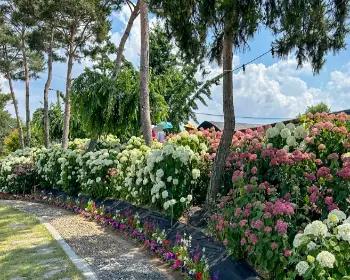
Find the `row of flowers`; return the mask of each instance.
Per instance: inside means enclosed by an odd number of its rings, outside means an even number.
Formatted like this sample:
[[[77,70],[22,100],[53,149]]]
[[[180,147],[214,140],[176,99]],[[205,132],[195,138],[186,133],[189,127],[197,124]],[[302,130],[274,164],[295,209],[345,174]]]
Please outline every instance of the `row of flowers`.
[[[210,218],[207,233],[223,241],[235,259],[247,259],[269,279],[347,279],[350,275],[350,223],[349,215],[350,189],[349,116],[343,113],[336,115],[322,114],[302,116],[298,124],[288,123],[280,123],[260,129],[235,133],[231,152],[226,161],[226,186],[230,186],[226,194],[220,197],[216,213]]]
[[[120,233],[137,241],[142,245],[146,247],[150,250],[165,262],[174,268],[181,271],[191,279],[202,280],[219,280],[219,273],[215,273],[211,278],[209,274],[209,266],[205,254],[205,248],[193,248],[191,243],[192,237],[188,236],[184,233],[183,235],[177,234],[176,239],[174,243],[167,239],[165,231],[158,228],[154,222],[147,220],[141,220],[138,214],[133,214],[129,211],[117,210],[113,213],[103,206],[97,207],[95,202],[91,200],[87,201],[83,199],[75,199],[68,198],[64,201],[58,197],[43,194],[33,195],[15,195],[4,193],[0,193],[0,199],[9,199],[26,200],[49,204],[64,208],[72,211],[86,218],[97,222],[102,225],[110,227],[116,230]]]
[[[207,229],[208,233],[223,242],[235,259],[247,259],[272,279],[284,279],[288,274],[291,280],[298,276],[289,273],[296,270],[293,262],[303,253],[293,250],[294,237],[313,221],[324,221],[331,211],[335,210],[350,214],[350,133],[349,116],[343,113],[335,115],[324,113],[320,114],[302,116],[297,124],[278,123],[273,126],[260,127],[254,130],[236,131],[232,140],[231,151],[226,160],[225,181],[222,188],[216,213],[212,216]],[[0,185],[10,191],[19,157],[30,158],[33,172],[39,174],[40,186],[51,185],[72,193],[81,191],[95,197],[115,196],[133,203],[155,207],[169,215],[178,217],[188,206],[201,204],[204,200],[210,176],[210,171],[222,134],[212,129],[208,130],[185,132],[170,136],[164,144],[154,142],[151,148],[146,146],[141,138],[132,137],[125,145],[119,143],[112,148],[105,149],[101,146],[97,151],[86,153],[84,149],[66,150],[56,148],[34,152],[26,151],[27,155],[22,151],[0,163]],[[334,265],[344,277],[349,275],[349,267],[337,261]],[[318,276],[306,274],[303,278],[322,279],[320,272]],[[339,277],[332,270],[329,277]],[[338,254],[330,249],[331,254]]]
[[[43,188],[53,187],[64,191],[71,195],[76,195],[81,192],[93,198],[103,198],[114,196],[136,204],[149,205],[162,211],[169,215],[176,217],[180,216],[185,208],[193,204],[201,204],[204,200],[213,156],[217,148],[219,138],[221,134],[212,130],[198,131],[191,133],[183,132],[175,136],[170,137],[168,141],[163,144],[155,142],[151,148],[145,145],[144,140],[133,136],[125,145],[118,144],[106,150],[102,144],[97,150],[88,152],[81,144],[82,141],[74,141],[70,146],[75,149],[63,149],[56,146],[49,149],[28,149],[12,154],[0,161],[0,188],[5,192],[20,192],[19,186],[25,183],[14,184],[10,181],[14,178],[15,167],[27,165],[32,166],[33,178],[26,183],[26,189],[38,184]]]

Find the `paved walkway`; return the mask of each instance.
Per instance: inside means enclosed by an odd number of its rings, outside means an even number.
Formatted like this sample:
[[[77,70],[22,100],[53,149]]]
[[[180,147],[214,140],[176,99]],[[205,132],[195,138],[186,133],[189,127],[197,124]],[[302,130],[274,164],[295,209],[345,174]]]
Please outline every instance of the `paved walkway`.
[[[87,221],[82,217],[64,209],[38,203],[19,201],[12,201],[0,200],[0,205],[11,207],[27,212],[38,217],[43,221],[50,224],[65,240],[76,253],[85,260],[92,270],[100,280],[170,280],[181,279],[180,275],[174,272],[166,265],[149,253],[142,250],[132,241],[105,228],[92,221]]]

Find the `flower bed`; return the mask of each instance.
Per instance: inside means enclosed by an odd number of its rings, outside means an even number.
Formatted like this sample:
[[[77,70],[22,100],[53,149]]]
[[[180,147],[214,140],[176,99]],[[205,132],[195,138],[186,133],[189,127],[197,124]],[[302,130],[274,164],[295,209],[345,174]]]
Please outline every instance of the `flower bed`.
[[[294,279],[300,277],[307,279],[345,279],[350,276],[349,257],[349,241],[344,240],[340,241],[335,238],[340,227],[344,232],[342,236],[350,234],[350,228],[346,225],[339,226],[328,233],[330,226],[324,219],[334,217],[331,211],[338,211],[343,218],[350,213],[349,205],[350,197],[349,173],[350,161],[348,123],[346,114],[330,115],[323,113],[301,117],[299,125],[278,123],[274,127],[268,126],[262,134],[258,131],[236,132],[233,142],[232,151],[227,159],[226,168],[232,184],[228,193],[220,198],[216,213],[212,216],[207,229],[208,233],[223,241],[235,259],[247,259],[270,279]],[[293,247],[295,237],[302,232],[311,241],[318,244],[318,250],[310,251],[312,255],[306,260],[308,251]],[[326,230],[328,238],[321,240],[309,234],[310,225]],[[323,259],[328,259],[330,264],[326,267]],[[301,262],[296,267],[297,260]]]
[[[85,217],[86,219],[93,220],[102,225],[110,227],[116,230],[120,233],[135,240],[150,250],[165,262],[175,269],[178,269],[191,279],[204,280],[219,280],[219,273],[214,273],[210,278],[209,271],[209,266],[205,254],[205,248],[195,247],[191,246],[192,240],[192,236],[185,233],[176,235],[176,240],[173,242],[168,239],[165,230],[157,227],[156,223],[150,220],[145,219],[141,219],[137,213],[133,214],[130,210],[117,210],[112,212],[101,204],[98,208],[95,202],[91,200],[87,201],[83,199],[75,199],[69,198],[64,201],[58,197],[50,195],[15,195],[4,193],[0,193],[0,199],[13,199],[34,201],[49,204],[70,210]]]
[[[207,226],[207,233],[223,242],[232,256],[237,260],[248,260],[269,279],[282,279],[287,275],[292,279],[299,277],[319,279],[318,266],[309,264],[313,271],[302,276],[290,272],[295,271],[296,261],[306,262],[304,254],[293,246],[295,236],[315,221],[323,222],[333,210],[341,211],[348,217],[350,213],[350,131],[349,116],[343,113],[337,114],[318,113],[302,116],[298,124],[290,124],[279,123],[254,130],[248,129],[244,132],[237,131],[232,140],[231,151],[226,161],[225,179],[218,205]],[[103,145],[111,148],[88,153],[81,149],[72,153],[55,148],[48,151],[43,150],[29,160],[40,176],[42,186],[52,185],[70,191],[81,190],[94,198],[113,196],[138,205],[145,205],[150,209],[155,209],[173,218],[179,217],[189,206],[203,204],[210,176],[210,171],[219,143],[221,135],[213,130],[202,130],[170,135],[166,142],[162,144],[155,142],[151,148],[145,146],[142,139],[133,136],[127,144],[120,144],[114,139],[115,145]],[[10,189],[8,185],[21,186],[20,176],[13,176],[22,160],[26,163],[27,159],[20,151],[11,155],[0,163],[0,185],[5,191]],[[342,265],[343,261],[336,258],[333,271],[327,271],[329,277],[350,277],[349,267]],[[326,224],[329,234],[338,235]],[[305,262],[298,266],[306,269]],[[333,249],[329,247],[329,253],[334,254]],[[312,255],[317,261],[317,255]]]

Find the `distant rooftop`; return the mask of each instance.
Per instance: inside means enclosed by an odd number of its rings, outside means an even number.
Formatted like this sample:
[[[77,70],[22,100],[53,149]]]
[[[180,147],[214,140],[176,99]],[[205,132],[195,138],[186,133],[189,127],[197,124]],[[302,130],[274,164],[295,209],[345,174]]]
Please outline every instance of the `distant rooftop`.
[[[224,122],[208,121],[204,121],[196,128],[198,129],[202,128],[205,129],[209,129],[213,127],[214,127],[216,131],[222,131],[224,128]],[[249,128],[255,128],[260,126],[262,125],[256,124],[238,123],[236,123],[235,126],[235,131],[248,129]]]

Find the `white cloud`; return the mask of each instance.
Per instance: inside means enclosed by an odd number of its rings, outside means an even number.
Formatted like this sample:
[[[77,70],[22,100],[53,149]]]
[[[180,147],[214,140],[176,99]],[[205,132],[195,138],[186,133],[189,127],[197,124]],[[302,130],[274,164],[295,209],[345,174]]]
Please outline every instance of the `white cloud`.
[[[316,88],[308,87],[307,83],[298,76],[303,75],[312,75],[311,67],[307,64],[304,69],[297,70],[295,61],[290,58],[288,60],[280,61],[269,66],[261,64],[251,64],[246,67],[246,74],[241,71],[234,75],[233,88],[235,111],[236,116],[241,117],[271,118],[280,117],[293,118],[299,113],[304,111],[307,106],[313,105],[323,101],[330,104],[331,100],[328,93]],[[208,101],[209,107],[199,105],[198,112],[204,112],[212,114],[223,115],[222,98],[222,85],[218,86],[212,86],[212,101]],[[224,117],[218,117],[198,115],[199,122],[206,120],[213,120],[222,121]],[[213,77],[221,72],[220,68],[216,67],[212,69]],[[350,88],[350,81],[348,84]]]
[[[327,89],[329,92],[332,98],[332,109],[337,110],[349,109],[350,105],[350,69],[350,63],[349,65],[348,63],[346,72],[335,71],[330,74],[330,80],[327,85]]]

